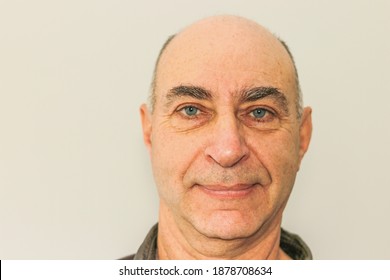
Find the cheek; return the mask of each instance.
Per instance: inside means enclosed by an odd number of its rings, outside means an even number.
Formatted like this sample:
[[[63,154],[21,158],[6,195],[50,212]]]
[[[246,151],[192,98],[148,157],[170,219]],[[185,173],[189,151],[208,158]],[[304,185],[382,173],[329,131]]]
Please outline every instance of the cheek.
[[[181,196],[185,190],[185,186],[183,186],[183,177],[196,154],[196,144],[193,138],[190,142],[185,135],[175,135],[163,130],[156,130],[152,142],[152,164],[154,176],[161,197],[167,200],[174,200]]]
[[[299,141],[297,135],[292,134],[287,131],[282,130],[255,138],[260,140],[252,142],[252,149],[258,158],[269,172],[273,183],[280,184],[283,188],[286,185],[292,185],[299,166]]]

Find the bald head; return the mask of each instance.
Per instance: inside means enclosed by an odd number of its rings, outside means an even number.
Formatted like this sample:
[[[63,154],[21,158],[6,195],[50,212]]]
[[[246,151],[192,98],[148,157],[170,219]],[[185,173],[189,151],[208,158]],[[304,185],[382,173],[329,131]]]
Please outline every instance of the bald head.
[[[210,17],[199,21],[189,26],[177,34],[170,36],[161,49],[155,66],[151,88],[151,94],[149,98],[149,103],[152,113],[155,105],[161,82],[172,73],[172,65],[178,63],[182,71],[188,71],[185,67],[195,60],[199,61],[196,67],[214,67],[211,65],[223,64],[229,67],[235,67],[238,61],[247,67],[246,71],[258,71],[258,69],[254,69],[250,62],[254,60],[259,60],[259,54],[261,54],[262,63],[270,69],[265,68],[259,71],[259,75],[268,75],[268,72],[280,72],[294,91],[297,116],[300,117],[302,112],[302,101],[297,70],[292,56],[286,43],[255,22],[244,18],[235,16],[224,15]],[[181,70],[176,68],[174,71]]]

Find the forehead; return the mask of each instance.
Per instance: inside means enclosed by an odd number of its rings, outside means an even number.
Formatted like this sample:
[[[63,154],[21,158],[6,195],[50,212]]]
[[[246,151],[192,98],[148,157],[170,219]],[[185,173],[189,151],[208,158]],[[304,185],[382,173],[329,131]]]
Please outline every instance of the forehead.
[[[295,72],[289,55],[277,38],[263,28],[252,22],[234,22],[229,21],[203,22],[187,29],[177,35],[170,43],[162,55],[157,69],[155,95],[157,100],[163,98],[171,88],[183,84],[188,84],[205,87],[215,94],[232,94],[244,88],[260,86],[271,86],[291,95],[295,95]]]

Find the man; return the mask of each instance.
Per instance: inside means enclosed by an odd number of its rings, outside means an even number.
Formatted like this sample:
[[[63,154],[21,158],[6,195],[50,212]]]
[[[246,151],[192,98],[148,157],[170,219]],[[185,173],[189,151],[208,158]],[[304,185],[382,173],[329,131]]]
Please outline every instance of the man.
[[[150,105],[141,105],[141,112],[144,140],[150,154],[154,176],[160,198],[159,223],[150,232],[136,254],[127,258],[134,259],[311,259],[310,250],[300,238],[281,229],[282,215],[294,183],[302,159],[309,146],[312,128],[310,108],[302,108],[298,77],[292,57],[284,43],[258,24],[243,18],[232,16],[216,16],[194,23],[167,41],[157,62]]]

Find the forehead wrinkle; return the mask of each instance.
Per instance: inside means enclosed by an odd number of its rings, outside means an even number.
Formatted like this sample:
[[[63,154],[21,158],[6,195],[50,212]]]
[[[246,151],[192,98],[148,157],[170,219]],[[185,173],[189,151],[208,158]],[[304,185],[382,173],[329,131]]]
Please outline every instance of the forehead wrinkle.
[[[268,98],[272,99],[277,102],[277,103],[282,109],[284,113],[288,115],[289,113],[288,104],[287,99],[285,94],[278,89],[274,87],[253,87],[255,88],[243,89],[240,93],[240,102],[244,103],[253,102],[263,99]]]

